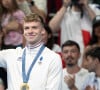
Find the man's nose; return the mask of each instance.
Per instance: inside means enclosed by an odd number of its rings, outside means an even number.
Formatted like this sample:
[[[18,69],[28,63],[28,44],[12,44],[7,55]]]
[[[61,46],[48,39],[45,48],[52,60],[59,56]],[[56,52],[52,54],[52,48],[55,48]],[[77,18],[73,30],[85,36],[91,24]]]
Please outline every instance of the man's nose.
[[[72,52],[70,50],[68,53],[68,56],[71,56],[72,54]]]
[[[29,28],[29,29],[30,34],[33,30],[32,28]]]

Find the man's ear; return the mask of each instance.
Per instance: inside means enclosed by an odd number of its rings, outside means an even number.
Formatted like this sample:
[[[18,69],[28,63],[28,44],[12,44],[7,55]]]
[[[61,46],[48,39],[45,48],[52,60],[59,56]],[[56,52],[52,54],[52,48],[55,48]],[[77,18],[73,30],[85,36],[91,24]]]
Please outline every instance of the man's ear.
[[[45,31],[44,28],[42,28],[41,33],[42,34],[44,34]]]
[[[99,59],[97,58],[95,58],[95,60],[96,64],[100,63]]]

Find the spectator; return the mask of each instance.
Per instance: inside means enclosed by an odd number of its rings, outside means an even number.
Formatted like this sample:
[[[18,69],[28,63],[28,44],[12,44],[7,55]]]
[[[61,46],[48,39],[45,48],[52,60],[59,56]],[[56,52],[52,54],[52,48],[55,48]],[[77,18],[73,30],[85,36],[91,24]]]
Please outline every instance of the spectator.
[[[53,32],[57,32],[59,31],[59,27],[61,27],[61,44],[65,42],[67,40],[73,40],[77,42],[78,42],[79,46],[80,44],[81,51],[82,53],[84,49],[84,45],[86,46],[88,42],[90,39],[90,35],[92,27],[91,28],[92,22],[92,20],[95,18],[96,14],[100,14],[100,10],[97,8],[93,6],[88,4],[88,0],[63,0],[63,4],[61,8],[54,17],[54,18],[50,20],[49,25],[51,28]]]
[[[23,21],[24,16],[25,18],[25,14],[18,8],[18,4],[17,4],[16,0],[1,0],[2,14],[2,18],[1,23],[2,27],[6,26],[9,22],[9,21],[16,20],[20,23],[24,22]]]
[[[47,47],[60,55],[62,59],[61,48],[58,44],[55,44],[54,37],[52,32],[49,26],[45,23],[44,26],[44,30],[42,34],[42,38],[45,45]],[[64,68],[65,67],[65,63],[63,59],[62,60],[62,67]]]
[[[2,49],[6,49],[15,48],[20,46],[21,48],[23,45],[23,29],[22,24],[18,23],[17,21],[13,20],[14,21],[10,21],[3,29],[4,35],[2,45]]]
[[[44,30],[42,34],[42,37],[44,38],[42,38],[45,45],[50,49],[56,52],[61,52],[61,49],[59,45],[55,44],[54,37],[52,32],[50,28],[47,24],[44,24]]]
[[[64,59],[66,64],[66,68],[63,69],[63,74],[62,85],[62,89],[60,90],[82,90],[83,83],[88,76],[89,74],[87,70],[83,68],[80,68],[78,65],[78,61],[81,54],[80,53],[80,48],[78,44],[74,41],[70,40],[66,41],[63,45],[62,43],[62,53],[63,59]]]
[[[91,38],[89,44],[85,49],[84,53],[85,53],[90,49],[95,47],[98,46],[100,47],[100,15],[96,16],[96,17],[93,21],[93,25],[92,26],[93,28]],[[84,59],[86,59],[84,55],[84,58],[82,66],[85,68],[86,68],[88,67],[84,64],[86,64],[86,60]]]
[[[91,73],[84,83],[83,88],[82,90],[100,90],[100,69],[99,71],[100,67],[100,47],[96,47],[94,48],[93,48],[87,51],[85,54],[87,62],[87,69],[90,71],[88,72],[93,72],[95,73]]]

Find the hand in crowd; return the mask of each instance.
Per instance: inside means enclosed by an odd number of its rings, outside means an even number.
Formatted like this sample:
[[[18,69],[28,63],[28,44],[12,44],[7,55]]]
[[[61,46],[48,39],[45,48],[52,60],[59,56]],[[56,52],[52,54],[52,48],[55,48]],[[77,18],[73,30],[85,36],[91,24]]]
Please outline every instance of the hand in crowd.
[[[82,6],[87,6],[88,4],[88,0],[80,0],[79,3],[82,4],[84,5]]]
[[[88,86],[84,89],[87,90],[96,90],[94,86],[93,88],[89,86]]]
[[[75,87],[75,76],[72,76],[68,75],[70,76],[65,76],[64,79],[65,83],[67,84],[70,89],[73,89],[71,88]]]
[[[72,0],[63,0],[63,5],[66,7],[70,5],[71,1]]]

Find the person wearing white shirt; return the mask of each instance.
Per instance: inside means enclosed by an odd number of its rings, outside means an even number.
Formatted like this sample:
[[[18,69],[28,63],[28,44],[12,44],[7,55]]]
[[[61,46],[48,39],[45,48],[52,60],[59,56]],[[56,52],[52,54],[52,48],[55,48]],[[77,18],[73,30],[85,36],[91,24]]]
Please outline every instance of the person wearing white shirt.
[[[37,14],[34,13],[30,14],[24,18],[23,25],[24,32],[23,33],[24,36],[26,41],[25,46],[23,49],[19,47],[15,49],[11,49],[5,50],[0,51],[0,67],[6,68],[7,70],[8,88],[8,90],[61,90],[61,86],[62,70],[62,65],[60,56],[46,47],[44,45],[42,41],[42,32],[44,28],[43,27],[43,21],[41,17]]]
[[[78,44],[74,41],[70,40],[66,41],[62,46],[62,56],[65,61],[66,65],[66,68],[63,69],[63,73],[62,84],[62,89],[60,90],[82,90],[83,83],[88,76],[89,74],[87,70],[78,66],[78,62],[80,55],[80,48]]]
[[[85,64],[87,64],[87,68],[89,72],[95,72],[90,74],[90,75],[86,80],[83,85],[83,89],[81,90],[100,90],[100,47],[98,46],[93,48],[92,48],[85,53],[85,55],[86,59],[85,59],[87,63]]]

